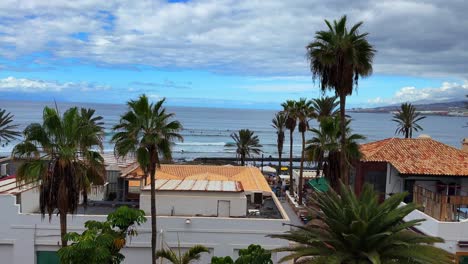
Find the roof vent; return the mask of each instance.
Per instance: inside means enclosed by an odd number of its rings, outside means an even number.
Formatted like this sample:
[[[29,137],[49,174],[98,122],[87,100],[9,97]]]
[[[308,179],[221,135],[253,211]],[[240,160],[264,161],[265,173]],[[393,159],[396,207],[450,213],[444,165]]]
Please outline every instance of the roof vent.
[[[422,134],[418,136],[418,138],[423,139],[431,139],[431,136],[430,136],[426,134]]]

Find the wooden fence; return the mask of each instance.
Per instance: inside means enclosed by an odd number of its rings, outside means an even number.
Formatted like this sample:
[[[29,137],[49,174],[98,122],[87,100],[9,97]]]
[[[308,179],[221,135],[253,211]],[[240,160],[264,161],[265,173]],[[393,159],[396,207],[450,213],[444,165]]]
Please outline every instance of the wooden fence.
[[[421,206],[420,210],[434,218],[440,221],[458,221],[460,217],[466,218],[467,214],[459,209],[468,207],[468,196],[445,195],[436,193],[417,185],[414,185],[413,194],[413,202]]]

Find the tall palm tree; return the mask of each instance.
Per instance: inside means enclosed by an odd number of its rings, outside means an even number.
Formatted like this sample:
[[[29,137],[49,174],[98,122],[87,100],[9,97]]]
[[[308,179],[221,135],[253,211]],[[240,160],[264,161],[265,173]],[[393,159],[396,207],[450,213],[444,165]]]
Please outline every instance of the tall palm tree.
[[[372,72],[372,62],[376,51],[374,49],[367,39],[368,33],[358,33],[363,22],[359,22],[348,29],[346,23],[348,19],[344,15],[340,20],[331,22],[324,20],[329,30],[316,32],[314,41],[308,44],[307,49],[307,54],[310,60],[310,68],[314,79],[319,79],[321,91],[332,90],[339,97],[340,105],[341,129],[345,131],[346,119],[345,109],[346,105],[346,97],[352,94],[353,89],[357,87],[359,78],[369,76]],[[340,166],[341,176],[346,184],[348,183],[346,159],[346,154],[341,151]],[[344,133],[341,138],[341,144],[346,145]]]
[[[308,161],[316,161],[318,165],[317,170],[319,171],[323,169],[323,173],[330,183],[333,189],[338,190],[340,175],[340,153],[343,149],[350,161],[351,160],[359,159],[361,155],[358,142],[365,139],[364,135],[357,134],[353,134],[350,128],[350,124],[351,120],[347,120],[345,137],[346,135],[346,145],[342,146],[340,141],[341,135],[341,129],[339,117],[332,117],[324,118],[320,121],[319,128],[314,128],[310,129],[313,135],[312,139],[308,140],[306,149]]]
[[[312,102],[304,98],[300,98],[296,103],[297,114],[298,120],[298,129],[301,134],[302,141],[301,154],[300,169],[298,186],[298,190],[297,190],[299,198],[299,204],[302,205],[303,195],[303,168],[305,157],[305,146],[306,142],[305,138],[305,134],[309,129],[309,120],[315,117],[316,115],[311,106]]]
[[[114,153],[119,157],[124,157],[128,155],[135,155],[138,162],[141,168],[150,180],[151,190],[151,220],[152,234],[151,238],[152,252],[152,263],[156,264],[156,245],[157,239],[156,216],[155,184],[156,176],[156,170],[160,165],[160,154],[164,160],[169,160],[172,158],[171,147],[175,140],[183,141],[183,137],[178,133],[182,128],[181,123],[173,119],[174,113],[167,113],[164,106],[165,98],[155,103],[150,103],[147,95],[141,95],[138,100],[131,100],[127,103],[128,111],[121,116],[119,123],[113,127],[116,132],[111,141],[115,143]]]
[[[193,261],[199,260],[201,255],[201,253],[208,252],[210,251],[204,246],[200,245],[196,245],[192,247],[189,250],[183,254],[181,252],[180,245],[177,252],[169,248],[167,249],[158,250],[156,253],[156,256],[165,259],[167,259],[170,263],[175,264],[189,264]]]
[[[338,102],[336,96],[331,97],[325,96],[327,97],[324,97],[312,99],[312,108],[316,114],[317,116],[318,121],[321,121],[322,119],[337,115],[339,112],[337,108],[339,104],[339,100]]]
[[[417,112],[415,107],[410,103],[403,103],[400,110],[393,115],[392,121],[397,122],[398,126],[394,134],[403,134],[407,138],[412,138],[413,130],[417,132],[423,129],[417,122],[427,117],[421,115],[421,113]]]
[[[443,239],[417,233],[408,229],[419,224],[423,219],[402,221],[408,214],[417,209],[416,205],[412,203],[400,206],[407,193],[397,193],[380,204],[378,193],[373,190],[371,185],[365,184],[363,193],[357,198],[351,187],[342,185],[340,195],[332,190],[327,193],[318,193],[316,199],[318,209],[313,210],[317,216],[312,224],[305,226],[298,226],[285,234],[270,235],[271,237],[285,239],[291,241],[291,246],[277,249],[275,251],[287,251],[291,253],[279,261],[284,261],[296,259],[301,263],[334,263],[338,264],[359,263],[400,263],[433,264],[453,263],[453,256],[449,253],[432,245],[436,243],[443,243]]]
[[[17,138],[20,134],[16,129],[17,129],[18,125],[15,125],[11,124],[13,121],[13,115],[5,110],[0,108],[0,146],[4,146],[10,142],[11,141]]]
[[[296,101],[292,100],[288,100],[280,105],[283,107],[283,113],[287,116],[286,123],[286,127],[289,131],[290,145],[289,170],[290,179],[289,190],[289,191],[292,196],[294,192],[293,183],[293,134],[295,129],[297,125],[297,114]]]
[[[285,134],[284,133],[286,129],[286,119],[287,121],[286,115],[282,112],[278,112],[272,120],[272,127],[276,129],[277,139],[277,146],[279,162],[278,167],[278,173],[281,169],[282,155],[284,142],[285,138]]]
[[[12,156],[16,159],[20,159],[24,161],[17,170],[17,180],[27,182],[40,182],[40,209],[43,217],[47,212],[50,220],[56,209],[60,217],[60,222],[62,246],[66,246],[68,241],[64,238],[67,228],[67,213],[76,213],[81,194],[85,205],[87,201],[87,193],[91,183],[102,184],[105,173],[104,161],[101,155],[104,131],[102,125],[102,116],[96,116],[93,109],[79,109],[75,107],[69,109],[61,116],[57,109],[45,107],[43,114],[43,124],[33,123],[24,129],[24,140],[13,148]]]
[[[257,135],[254,135],[254,131],[247,129],[240,129],[237,134],[232,132],[231,137],[234,141],[234,143],[227,143],[226,146],[229,147],[237,147],[236,152],[239,156],[241,160],[241,166],[245,166],[246,157],[251,157],[252,154],[260,155],[262,146],[259,142],[259,139]]]

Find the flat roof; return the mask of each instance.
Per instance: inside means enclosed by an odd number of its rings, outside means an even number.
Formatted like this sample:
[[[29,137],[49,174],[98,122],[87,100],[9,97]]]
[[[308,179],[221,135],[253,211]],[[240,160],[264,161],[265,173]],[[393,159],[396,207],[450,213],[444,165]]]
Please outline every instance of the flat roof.
[[[155,189],[158,191],[189,191],[224,192],[243,192],[242,184],[237,181],[227,181],[205,180],[191,180],[187,179],[181,180],[174,179],[170,180],[166,179],[157,179],[155,183]],[[143,188],[143,190],[150,190],[150,185],[148,185]]]
[[[156,179],[175,180],[195,180],[218,181],[236,181],[240,183],[244,191],[249,192],[259,192],[272,193],[271,189],[260,170],[256,167],[234,166],[194,165],[162,164],[156,171]],[[139,166],[134,167],[136,168],[127,173],[123,173],[121,177],[128,180],[140,180],[145,177],[143,172]]]

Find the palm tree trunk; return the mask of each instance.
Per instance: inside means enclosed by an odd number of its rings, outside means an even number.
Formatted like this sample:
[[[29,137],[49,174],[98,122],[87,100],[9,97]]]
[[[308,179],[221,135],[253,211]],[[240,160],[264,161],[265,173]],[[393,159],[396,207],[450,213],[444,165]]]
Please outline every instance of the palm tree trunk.
[[[156,258],[157,236],[157,230],[156,207],[155,187],[155,183],[156,177],[155,176],[157,163],[156,165],[157,158],[156,155],[157,155],[156,150],[152,149],[151,153],[150,170],[149,168],[151,183],[150,181],[151,195],[151,236],[152,258],[152,264],[156,264],[157,256]]]
[[[297,191],[299,195],[299,205],[302,205],[303,195],[303,166],[305,154],[305,131],[303,131],[302,133],[301,131],[302,139],[302,149],[301,154],[300,171],[299,182]]]
[[[65,239],[65,235],[67,232],[67,215],[66,211],[62,210],[59,210],[60,218],[60,223],[61,237],[61,241],[62,247],[66,247],[67,245],[67,240]]]
[[[405,131],[405,138],[409,138],[409,130],[406,126]]]
[[[282,155],[282,151],[278,150],[278,160],[279,158],[278,165],[278,169],[277,171],[279,176],[281,173],[281,163]]]
[[[347,169],[346,162],[346,153],[344,150],[344,148],[346,144],[346,118],[345,109],[346,101],[346,97],[345,93],[341,93],[340,96],[340,119],[341,137],[340,144],[341,142],[340,153],[340,176],[342,180],[345,185],[348,185]]]
[[[241,166],[245,166],[245,155],[240,155],[241,157]]]
[[[290,133],[290,152],[289,167],[290,181],[289,188],[289,192],[292,197],[294,192],[293,181],[293,131],[291,128]]]

